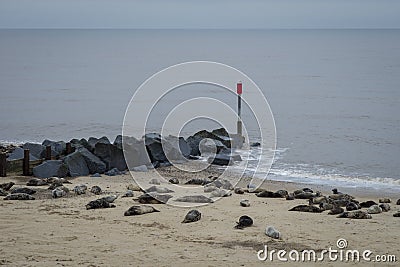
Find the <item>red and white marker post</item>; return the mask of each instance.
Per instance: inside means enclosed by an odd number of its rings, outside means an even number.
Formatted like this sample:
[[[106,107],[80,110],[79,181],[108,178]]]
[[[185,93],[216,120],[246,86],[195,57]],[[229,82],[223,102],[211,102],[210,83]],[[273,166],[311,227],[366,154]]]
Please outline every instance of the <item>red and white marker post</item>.
[[[239,81],[236,86],[237,90],[238,100],[238,113],[237,130],[237,134],[240,136],[242,136],[242,128],[241,111],[241,103],[242,99],[241,98],[243,86],[241,81]]]

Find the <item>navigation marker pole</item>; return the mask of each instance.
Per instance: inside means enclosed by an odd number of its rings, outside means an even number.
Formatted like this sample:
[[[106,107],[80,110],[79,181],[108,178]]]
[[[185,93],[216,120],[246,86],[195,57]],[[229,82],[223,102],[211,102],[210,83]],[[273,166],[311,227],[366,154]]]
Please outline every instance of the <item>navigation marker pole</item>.
[[[238,136],[242,137],[242,128],[241,111],[241,106],[242,98],[241,100],[242,90],[242,83],[240,80],[237,84],[237,88],[238,102],[238,115],[237,128],[237,132]]]

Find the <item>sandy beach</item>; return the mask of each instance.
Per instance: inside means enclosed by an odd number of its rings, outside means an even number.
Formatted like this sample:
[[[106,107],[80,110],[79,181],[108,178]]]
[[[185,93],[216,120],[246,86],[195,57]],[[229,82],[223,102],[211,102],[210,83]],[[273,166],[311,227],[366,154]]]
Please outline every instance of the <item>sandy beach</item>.
[[[79,184],[85,184],[89,188],[94,185],[100,186],[104,191],[100,197],[89,192],[78,196],[71,191],[67,197],[56,199],[46,197],[47,186],[35,187],[41,192],[34,201],[0,201],[0,256],[0,265],[15,266],[183,266],[272,266],[307,264],[305,266],[343,266],[366,265],[366,261],[352,262],[330,261],[327,256],[323,262],[311,262],[301,263],[273,261],[260,261],[257,257],[257,252],[268,246],[268,250],[295,250],[300,251],[314,249],[317,253],[330,247],[337,250],[336,241],[343,237],[348,243],[347,249],[370,250],[376,255],[393,255],[400,256],[400,234],[398,218],[393,217],[393,213],[399,209],[396,205],[397,196],[363,194],[363,192],[352,192],[358,201],[373,200],[377,202],[379,197],[391,197],[391,211],[372,215],[372,219],[364,220],[345,219],[324,213],[310,213],[287,211],[298,204],[307,204],[306,200],[296,199],[290,202],[282,198],[259,198],[252,193],[236,194],[221,199],[212,204],[196,208],[203,214],[200,221],[184,224],[180,223],[190,209],[161,204],[152,205],[161,212],[128,217],[123,214],[132,205],[139,204],[134,200],[142,192],[136,191],[133,198],[119,198],[114,202],[117,208],[86,210],[85,205],[90,201],[108,194],[124,194],[127,186],[134,183],[130,174],[116,176],[88,177],[79,177],[70,180],[72,184],[64,184],[70,189]],[[182,182],[195,177],[202,178],[218,174],[217,170],[207,170],[197,173],[187,173],[183,178],[180,172],[171,167],[157,169],[165,178],[178,177]],[[290,192],[306,186],[292,183],[265,181],[262,187],[271,191],[284,189]],[[241,215],[247,215],[254,219],[254,225],[240,230],[233,228]],[[266,226],[273,226],[283,234],[281,240],[273,239],[265,235]],[[12,181],[16,183],[15,187],[25,185],[30,177],[10,176],[1,180],[5,182]],[[135,172],[135,175],[150,179],[155,176],[156,169],[145,172]],[[386,263],[370,262],[370,266],[396,266],[396,263]],[[240,207],[239,201],[246,198],[251,202],[251,207]],[[319,190],[324,194],[330,194],[330,188],[315,187],[311,189]],[[244,186],[249,182],[245,179],[239,185]]]

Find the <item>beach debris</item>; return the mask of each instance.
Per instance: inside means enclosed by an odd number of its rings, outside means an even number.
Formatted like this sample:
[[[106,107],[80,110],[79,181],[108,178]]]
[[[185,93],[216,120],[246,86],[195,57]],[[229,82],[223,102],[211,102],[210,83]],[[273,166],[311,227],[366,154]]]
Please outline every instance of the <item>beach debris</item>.
[[[100,199],[93,200],[89,202],[86,206],[86,208],[87,210],[92,209],[111,208],[115,208],[116,206],[107,201],[105,198],[98,198]]]
[[[120,197],[134,197],[134,192],[132,190],[128,190]]]
[[[319,213],[323,211],[318,207],[311,205],[299,205],[290,209],[289,211],[295,211],[304,212],[308,212]]]
[[[33,178],[29,180],[26,185],[29,186],[39,186],[48,185],[47,181],[45,179]]]
[[[73,189],[74,192],[78,195],[85,194],[87,189],[87,186],[83,184],[82,184],[75,186]]]
[[[99,173],[95,173],[93,174],[89,177],[97,178],[101,177],[101,174]]]
[[[4,183],[0,184],[0,188],[6,191],[10,190],[15,184],[14,182],[6,182],[8,183]]]
[[[249,207],[250,205],[250,204],[249,200],[245,199],[244,199],[240,201],[240,205],[243,207]]]
[[[96,186],[92,186],[90,190],[90,192],[96,195],[97,195],[101,194],[102,190],[99,186],[95,185]]]
[[[344,211],[344,209],[338,206],[333,206],[328,213],[328,215],[335,215],[342,214]]]
[[[155,178],[154,178],[150,180],[149,183],[149,184],[160,185],[160,183],[159,179]]]
[[[213,203],[214,201],[212,199],[202,195],[193,195],[189,196],[185,196],[177,198],[175,201],[180,202],[200,203]]]
[[[211,192],[210,197],[214,198],[215,197],[227,197],[232,195],[231,191],[223,189],[217,188],[215,190]]]
[[[178,178],[174,177],[174,178],[169,179],[169,182],[172,184],[179,184],[179,182]]]
[[[393,217],[400,217],[400,211],[397,211],[397,212],[393,214]]]
[[[31,195],[36,193],[36,190],[30,189],[31,188],[21,187],[17,187],[19,188],[15,188],[10,191],[11,194],[22,193],[28,194]]]
[[[267,236],[268,236],[275,239],[280,239],[281,237],[281,233],[272,226],[270,226],[266,228],[266,232],[265,232]]]
[[[156,212],[160,212],[160,211],[151,206],[147,205],[137,205],[130,207],[126,212],[125,210],[124,216],[128,216],[141,215],[148,213]]]
[[[204,185],[203,186],[212,182],[212,180],[205,178],[206,179],[193,178],[195,179],[191,179],[184,184],[200,185]]]
[[[379,199],[379,203],[391,203],[391,199],[389,198],[388,198],[384,197],[386,198],[381,198]]]
[[[238,187],[234,189],[234,193],[237,194],[244,194],[244,190],[242,188],[238,188]]]
[[[373,205],[367,209],[367,212],[370,214],[377,214],[382,213],[382,209],[377,205]]]
[[[378,206],[382,209],[383,212],[388,212],[391,208],[389,203],[383,203]]]
[[[172,195],[164,194],[158,194],[154,192],[150,193],[146,193],[138,197],[138,199],[139,203],[146,204],[163,204],[167,203],[169,199],[173,197]]]
[[[64,187],[65,186],[62,186],[58,187],[53,190],[52,191],[52,197],[55,198],[60,198],[66,196],[69,191],[68,188]]]
[[[349,202],[346,206],[346,211],[351,211],[360,209],[360,207],[357,203],[353,202]]]
[[[157,186],[151,186],[151,187],[145,190],[145,192],[149,192],[148,193],[152,192],[161,193],[161,194],[164,193],[173,193],[174,191],[169,189],[165,187]]]
[[[370,214],[363,210],[354,210],[356,211],[352,211],[344,212],[338,215],[337,218],[343,218],[360,219],[370,219],[373,217]]]
[[[142,191],[142,189],[137,185],[129,184],[127,187],[128,190],[137,191]]]
[[[252,218],[246,215],[244,215],[240,217],[238,223],[237,221],[237,225],[233,228],[238,229],[242,229],[246,227],[248,227],[252,225],[253,225],[253,221]]]
[[[371,200],[367,200],[369,201],[362,202],[360,203],[360,207],[363,208],[368,208],[374,205],[378,205],[377,203]]]
[[[186,215],[183,221],[181,222],[183,223],[187,223],[199,221],[201,218],[201,213],[197,210],[190,210]]]
[[[10,194],[5,197],[4,200],[35,200],[35,198],[29,194],[23,193],[12,193],[14,194]]]

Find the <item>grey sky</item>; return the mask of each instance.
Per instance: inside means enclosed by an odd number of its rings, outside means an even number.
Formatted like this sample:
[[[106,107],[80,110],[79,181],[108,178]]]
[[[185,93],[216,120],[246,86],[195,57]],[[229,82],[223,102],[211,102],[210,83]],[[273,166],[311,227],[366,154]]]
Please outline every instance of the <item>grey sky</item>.
[[[400,28],[400,1],[394,0],[267,0],[250,0],[246,1],[232,0],[204,0],[200,1],[190,0],[150,0],[144,1],[110,0],[0,0],[0,28]]]

